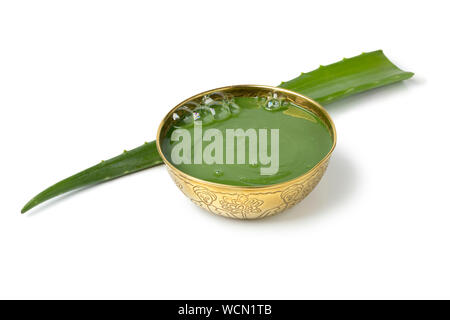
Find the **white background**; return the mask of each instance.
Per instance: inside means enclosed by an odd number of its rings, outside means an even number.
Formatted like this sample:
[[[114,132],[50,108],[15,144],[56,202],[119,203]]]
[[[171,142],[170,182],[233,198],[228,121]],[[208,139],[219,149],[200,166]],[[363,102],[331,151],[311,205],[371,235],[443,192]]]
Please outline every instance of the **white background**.
[[[449,121],[449,24],[447,1],[328,1],[2,1],[0,5],[0,126],[1,139],[0,210],[0,298],[255,298],[450,298]],[[199,209],[179,192],[162,166],[65,196],[22,215],[19,211],[26,201],[46,186],[87,167],[154,138],[161,118],[178,102],[198,92],[225,85],[247,83],[277,85],[317,66],[381,48],[389,58],[403,69],[417,74],[406,82],[345,99],[327,107],[337,126],[338,144],[326,175],[313,193],[298,206],[275,217],[257,221],[237,221],[211,215]]]

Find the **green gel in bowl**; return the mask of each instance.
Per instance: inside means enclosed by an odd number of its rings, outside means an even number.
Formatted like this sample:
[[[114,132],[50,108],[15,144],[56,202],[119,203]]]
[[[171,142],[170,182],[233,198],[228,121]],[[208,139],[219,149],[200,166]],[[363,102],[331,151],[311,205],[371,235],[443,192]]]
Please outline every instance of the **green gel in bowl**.
[[[333,146],[333,138],[326,124],[312,112],[285,99],[276,97],[239,97],[213,100],[207,98],[190,112],[181,110],[179,118],[169,129],[161,141],[161,150],[170,163],[183,172],[196,178],[217,183],[236,186],[259,186],[270,185],[291,180],[304,174],[310,170],[326,156]],[[241,129],[246,130],[251,129],[255,130],[257,143],[256,162],[248,155],[251,151],[249,136],[245,136],[245,160],[238,161],[238,144],[236,137],[233,144],[233,161],[227,161],[227,140],[227,130]],[[278,164],[273,160],[269,163],[261,161],[260,153],[260,130],[267,132],[267,155],[273,159],[272,151],[277,149],[272,146],[272,129],[278,129],[278,140],[273,141],[278,144]],[[182,149],[183,138],[173,141],[172,134],[178,129],[182,129],[189,133],[190,141]],[[205,142],[204,137],[208,129],[215,129],[219,131],[222,137],[223,143],[219,144],[214,136]],[[205,153],[213,156],[217,163],[206,163]],[[202,159],[196,163],[194,157],[196,150],[201,150]],[[216,154],[216,150],[212,151],[213,142],[217,149],[220,144],[222,156]],[[174,151],[178,158],[191,159],[182,163],[172,157]],[[270,174],[262,174],[262,168],[270,168],[273,164]],[[200,127],[202,134],[198,134]]]

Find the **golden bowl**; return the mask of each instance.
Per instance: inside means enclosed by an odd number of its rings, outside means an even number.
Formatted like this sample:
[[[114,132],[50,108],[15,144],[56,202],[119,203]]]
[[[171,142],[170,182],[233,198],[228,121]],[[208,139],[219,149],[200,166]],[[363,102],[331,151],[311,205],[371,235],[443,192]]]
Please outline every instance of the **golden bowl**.
[[[169,112],[162,121],[158,129],[156,142],[158,151],[166,166],[170,175],[179,189],[197,205],[213,213],[230,218],[241,219],[256,219],[266,217],[283,211],[293,206],[301,201],[311,192],[321,179],[327,167],[331,155],[336,145],[336,133],[334,124],[330,116],[322,106],[313,100],[295,92],[277,87],[258,85],[234,85],[215,89],[200,93],[180,103]],[[294,103],[307,109],[319,117],[328,128],[333,140],[333,144],[327,155],[309,171],[302,175],[288,181],[270,185],[245,187],[229,185],[211,182],[196,178],[181,171],[172,165],[166,158],[161,149],[161,140],[167,133],[173,122],[173,113],[180,107],[192,102],[192,108],[205,96],[213,93],[228,94],[236,97],[243,96],[256,96],[276,93],[285,97]]]

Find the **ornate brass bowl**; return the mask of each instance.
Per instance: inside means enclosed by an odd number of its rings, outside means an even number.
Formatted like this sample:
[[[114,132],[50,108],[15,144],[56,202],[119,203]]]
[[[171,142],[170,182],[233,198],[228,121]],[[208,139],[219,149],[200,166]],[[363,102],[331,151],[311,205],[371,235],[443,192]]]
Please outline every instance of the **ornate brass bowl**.
[[[156,143],[158,151],[166,166],[170,175],[179,189],[197,205],[213,213],[227,217],[239,219],[254,219],[266,217],[283,211],[293,206],[301,201],[311,192],[321,179],[327,167],[331,155],[336,145],[336,132],[332,119],[323,107],[316,102],[304,96],[292,91],[276,87],[257,85],[236,85],[210,90],[196,95],[180,103],[169,112],[162,121],[158,130]],[[311,111],[321,119],[328,128],[333,141],[333,145],[327,155],[309,171],[302,175],[291,180],[280,183],[269,185],[250,187],[235,186],[210,182],[193,177],[181,171],[172,165],[166,158],[161,149],[161,141],[173,123],[173,113],[183,106],[192,104],[192,109],[204,96],[214,94],[212,93],[227,94],[237,97],[242,96],[257,96],[277,93],[278,95],[282,95],[296,104]]]

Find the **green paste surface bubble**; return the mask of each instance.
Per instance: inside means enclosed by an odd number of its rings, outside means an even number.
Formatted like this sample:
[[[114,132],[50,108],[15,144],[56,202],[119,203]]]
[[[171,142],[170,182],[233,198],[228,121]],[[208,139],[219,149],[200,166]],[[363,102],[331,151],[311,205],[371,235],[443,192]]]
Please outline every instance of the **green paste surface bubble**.
[[[201,103],[177,110],[174,115],[175,124],[168,131],[161,144],[162,150],[167,159],[180,170],[194,177],[213,182],[238,186],[255,186],[275,184],[293,179],[305,173],[315,166],[330,151],[333,142],[332,137],[326,125],[315,114],[280,97],[237,97],[233,98],[219,97],[204,97]],[[261,169],[270,165],[261,163],[258,155],[258,163],[250,163],[248,154],[249,150],[248,137],[245,142],[246,159],[244,164],[236,164],[237,144],[234,140],[234,164],[226,164],[226,129],[240,129],[244,130],[251,129],[268,129],[267,148],[270,156],[271,146],[270,129],[279,129],[279,161],[278,170],[275,174],[267,175],[261,175]],[[206,164],[203,160],[201,164],[194,164],[194,152],[195,144],[201,143],[203,151],[211,142],[203,141],[194,135],[194,128],[201,123],[203,135],[210,128],[218,129],[223,135],[223,163]],[[171,136],[175,129],[186,129],[190,134],[191,163],[175,164],[172,158],[172,150],[179,141],[171,141]]]

